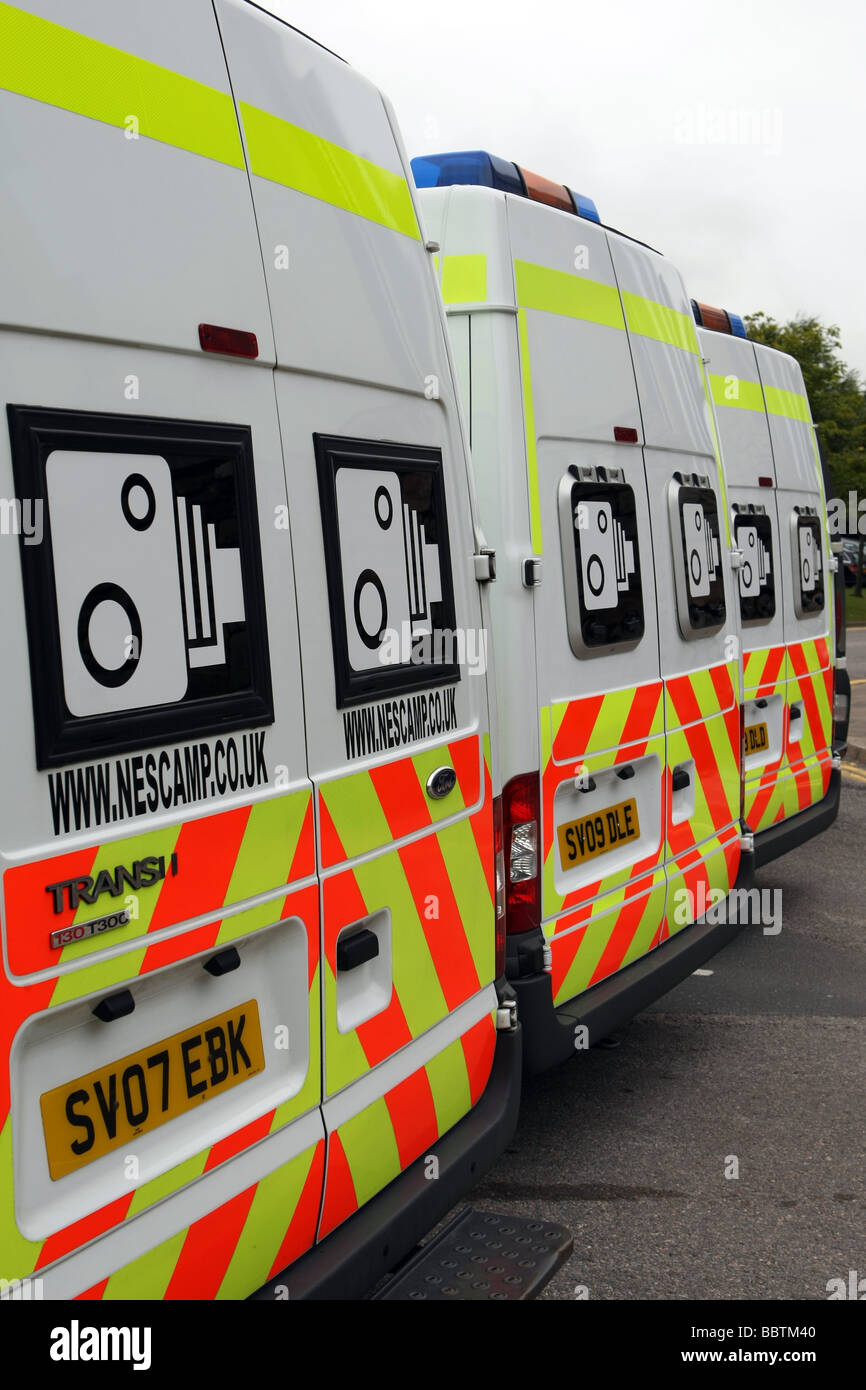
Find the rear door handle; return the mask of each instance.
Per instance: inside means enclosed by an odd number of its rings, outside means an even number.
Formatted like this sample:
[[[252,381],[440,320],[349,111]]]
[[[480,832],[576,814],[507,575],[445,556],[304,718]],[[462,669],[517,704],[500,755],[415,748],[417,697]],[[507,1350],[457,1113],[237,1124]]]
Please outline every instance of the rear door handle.
[[[684,768],[675,768],[672,774],[672,791],[678,792],[686,789],[690,784],[690,774]]]
[[[336,960],[338,971],[349,971],[377,957],[379,953],[379,940],[375,933],[367,929],[363,929],[351,936],[339,941],[337,945]]]

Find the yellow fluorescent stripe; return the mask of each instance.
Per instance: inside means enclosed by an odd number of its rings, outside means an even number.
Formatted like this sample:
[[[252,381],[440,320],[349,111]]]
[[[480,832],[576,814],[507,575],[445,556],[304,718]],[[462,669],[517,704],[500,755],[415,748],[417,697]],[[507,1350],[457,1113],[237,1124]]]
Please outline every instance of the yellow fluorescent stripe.
[[[669,344],[700,356],[693,317],[628,291],[623,291],[622,295],[628,327],[631,332]]]
[[[123,129],[133,117],[137,118],[139,134],[243,170],[244,162],[233,102],[230,95],[117,48],[3,3],[0,7],[0,86],[19,94]]]
[[[623,313],[617,288],[584,277],[515,259],[514,265],[518,305],[525,309],[534,309],[579,319],[618,329],[624,329]]]
[[[406,179],[338,145],[245,102],[240,105],[252,173],[338,207],[420,241],[420,232]]]
[[[801,421],[811,425],[810,413],[808,403],[805,397],[795,392],[766,385],[764,389],[766,398],[768,411],[774,414]]]
[[[441,291],[445,304],[484,302],[487,297],[487,283],[486,256],[482,254],[447,255],[443,260]]]
[[[527,472],[528,482],[532,549],[536,555],[542,555],[542,535],[536,440],[529,351],[528,333],[525,311],[521,308],[518,312],[518,331],[525,428]]]
[[[744,380],[734,375],[728,376],[709,374],[714,404],[764,413],[764,401],[760,383]]]

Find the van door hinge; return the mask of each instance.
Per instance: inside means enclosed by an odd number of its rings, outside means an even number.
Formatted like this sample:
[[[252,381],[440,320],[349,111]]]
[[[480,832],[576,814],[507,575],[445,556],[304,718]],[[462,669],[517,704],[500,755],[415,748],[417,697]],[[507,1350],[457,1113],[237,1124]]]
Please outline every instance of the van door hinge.
[[[732,570],[740,570],[743,566],[745,555],[742,549],[732,547],[729,552],[730,556],[730,561]]]
[[[499,1005],[496,1011],[496,1018],[495,1023],[496,1031],[513,1031],[517,1025],[517,999],[504,999]]]
[[[474,553],[474,570],[476,580],[480,583],[494,582],[496,578],[496,553],[494,549],[487,547],[482,547],[481,551]]]

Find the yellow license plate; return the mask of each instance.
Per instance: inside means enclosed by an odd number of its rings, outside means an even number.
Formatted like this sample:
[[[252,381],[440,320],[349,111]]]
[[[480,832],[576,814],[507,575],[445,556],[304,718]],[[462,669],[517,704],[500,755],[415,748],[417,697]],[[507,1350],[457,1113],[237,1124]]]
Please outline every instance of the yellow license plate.
[[[41,1108],[50,1175],[56,1180],[262,1072],[265,1066],[257,1001],[251,1000],[237,1006],[47,1092],[41,1095]]]
[[[755,724],[745,727],[745,755],[750,755],[767,750],[768,744],[768,729],[766,723]]]
[[[562,825],[557,830],[562,868],[568,869],[584,863],[639,838],[640,832],[636,800],[630,798],[618,804]]]

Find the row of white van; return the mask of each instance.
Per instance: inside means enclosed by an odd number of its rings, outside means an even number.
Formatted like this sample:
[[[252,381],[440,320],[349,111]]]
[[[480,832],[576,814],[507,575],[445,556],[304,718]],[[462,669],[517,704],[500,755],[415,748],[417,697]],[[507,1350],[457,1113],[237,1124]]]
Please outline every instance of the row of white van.
[[[592,203],[485,156],[427,160],[418,195],[388,102],[340,60],[246,0],[30,1],[0,5],[0,376],[8,426],[0,442],[0,575],[5,639],[0,816],[0,1278],[56,1298],[351,1297],[389,1271],[501,1153],[516,1124],[522,1074],[575,1052],[703,961],[733,930],[702,919],[708,895],[749,883],[752,866],[833,820],[839,796],[831,733],[835,639],[823,492],[797,364],[735,336],[697,329],[678,273],[657,253],[600,225]]]
[[[469,432],[482,524],[501,562],[492,602],[505,827],[509,975],[515,982],[531,1070],[569,1055],[577,1023],[605,1027],[684,973],[731,932],[730,912],[686,931],[676,946],[651,954],[736,886],[747,887],[753,870],[832,822],[838,805],[839,773],[833,769],[834,602],[823,478],[802,375],[793,358],[749,341],[741,318],[691,301],[675,267],[650,247],[602,225],[593,201],[483,151],[414,158],[424,222],[433,241]]]

